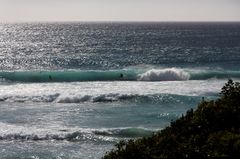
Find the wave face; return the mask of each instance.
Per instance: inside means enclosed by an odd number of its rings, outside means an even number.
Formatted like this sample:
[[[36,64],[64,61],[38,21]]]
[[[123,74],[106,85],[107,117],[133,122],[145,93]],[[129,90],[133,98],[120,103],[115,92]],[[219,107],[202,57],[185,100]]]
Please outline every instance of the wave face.
[[[224,79],[235,78],[239,79],[240,77],[240,71],[201,71],[203,72],[195,73],[191,73],[190,81],[191,80],[205,80],[213,78],[220,79]]]
[[[114,71],[37,71],[7,72],[1,72],[0,75],[3,79],[11,81],[28,82],[65,82],[84,81],[106,81],[127,80],[134,80],[136,79],[136,75],[134,72],[121,70],[116,70]]]
[[[80,81],[78,82],[91,81],[176,81],[199,80],[205,80],[213,78],[221,79],[236,78],[240,78],[240,71],[216,71],[206,70],[198,71],[190,70],[192,71],[176,68],[166,68],[164,69],[152,69],[146,70],[142,69],[142,70],[137,69],[127,70],[114,70],[104,71],[100,70],[84,71],[31,71],[7,72],[0,72],[1,82],[13,81],[14,82],[73,82]]]

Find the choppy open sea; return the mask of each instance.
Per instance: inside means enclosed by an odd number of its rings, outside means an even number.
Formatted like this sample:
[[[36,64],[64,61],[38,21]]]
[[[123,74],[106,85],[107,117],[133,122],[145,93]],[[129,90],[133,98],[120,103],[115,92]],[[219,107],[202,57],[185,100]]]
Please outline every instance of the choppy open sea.
[[[120,140],[148,136],[156,131],[164,128],[191,108],[195,109],[203,97],[207,100],[216,99],[224,83],[230,78],[236,81],[240,81],[240,23],[10,23],[0,23],[0,30],[0,158],[43,159],[77,159],[100,158]]]

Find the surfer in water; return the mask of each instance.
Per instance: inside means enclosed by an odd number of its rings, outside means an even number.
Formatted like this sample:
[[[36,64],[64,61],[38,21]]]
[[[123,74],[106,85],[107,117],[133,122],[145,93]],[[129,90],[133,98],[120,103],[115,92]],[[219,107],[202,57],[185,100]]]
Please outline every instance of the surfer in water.
[[[49,75],[49,79],[51,82],[52,79],[51,75]]]
[[[119,77],[122,81],[123,78],[123,74],[121,73]]]

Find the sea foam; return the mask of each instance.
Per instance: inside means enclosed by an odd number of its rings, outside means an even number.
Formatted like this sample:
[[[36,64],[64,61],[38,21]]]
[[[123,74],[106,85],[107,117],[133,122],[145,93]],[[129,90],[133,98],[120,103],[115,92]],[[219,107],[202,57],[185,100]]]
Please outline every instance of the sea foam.
[[[152,69],[144,73],[139,76],[138,80],[143,81],[184,81],[189,79],[190,77],[190,75],[186,72],[180,69],[173,68],[169,68],[167,69]]]

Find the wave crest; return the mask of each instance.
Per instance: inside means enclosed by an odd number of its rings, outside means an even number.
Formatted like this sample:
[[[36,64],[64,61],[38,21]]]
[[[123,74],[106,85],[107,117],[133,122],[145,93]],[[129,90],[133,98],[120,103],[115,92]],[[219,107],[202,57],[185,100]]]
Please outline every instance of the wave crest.
[[[188,73],[183,71],[184,70],[173,68],[169,68],[171,69],[161,69],[163,70],[153,69],[148,71],[144,73],[139,76],[138,80],[143,81],[182,81],[189,80],[190,76]]]
[[[220,79],[235,78],[240,78],[240,71],[233,71],[227,70],[223,71],[207,70],[201,70],[203,71],[175,68],[166,68],[164,69],[149,69],[151,70],[140,69],[124,70],[126,69],[118,70],[88,70],[84,71],[78,70],[72,71],[74,70],[64,71],[30,71],[8,72],[0,72],[0,84],[4,84],[14,82],[32,82],[36,83],[41,82],[75,82],[98,81],[175,81],[198,80],[204,80],[214,78]]]

